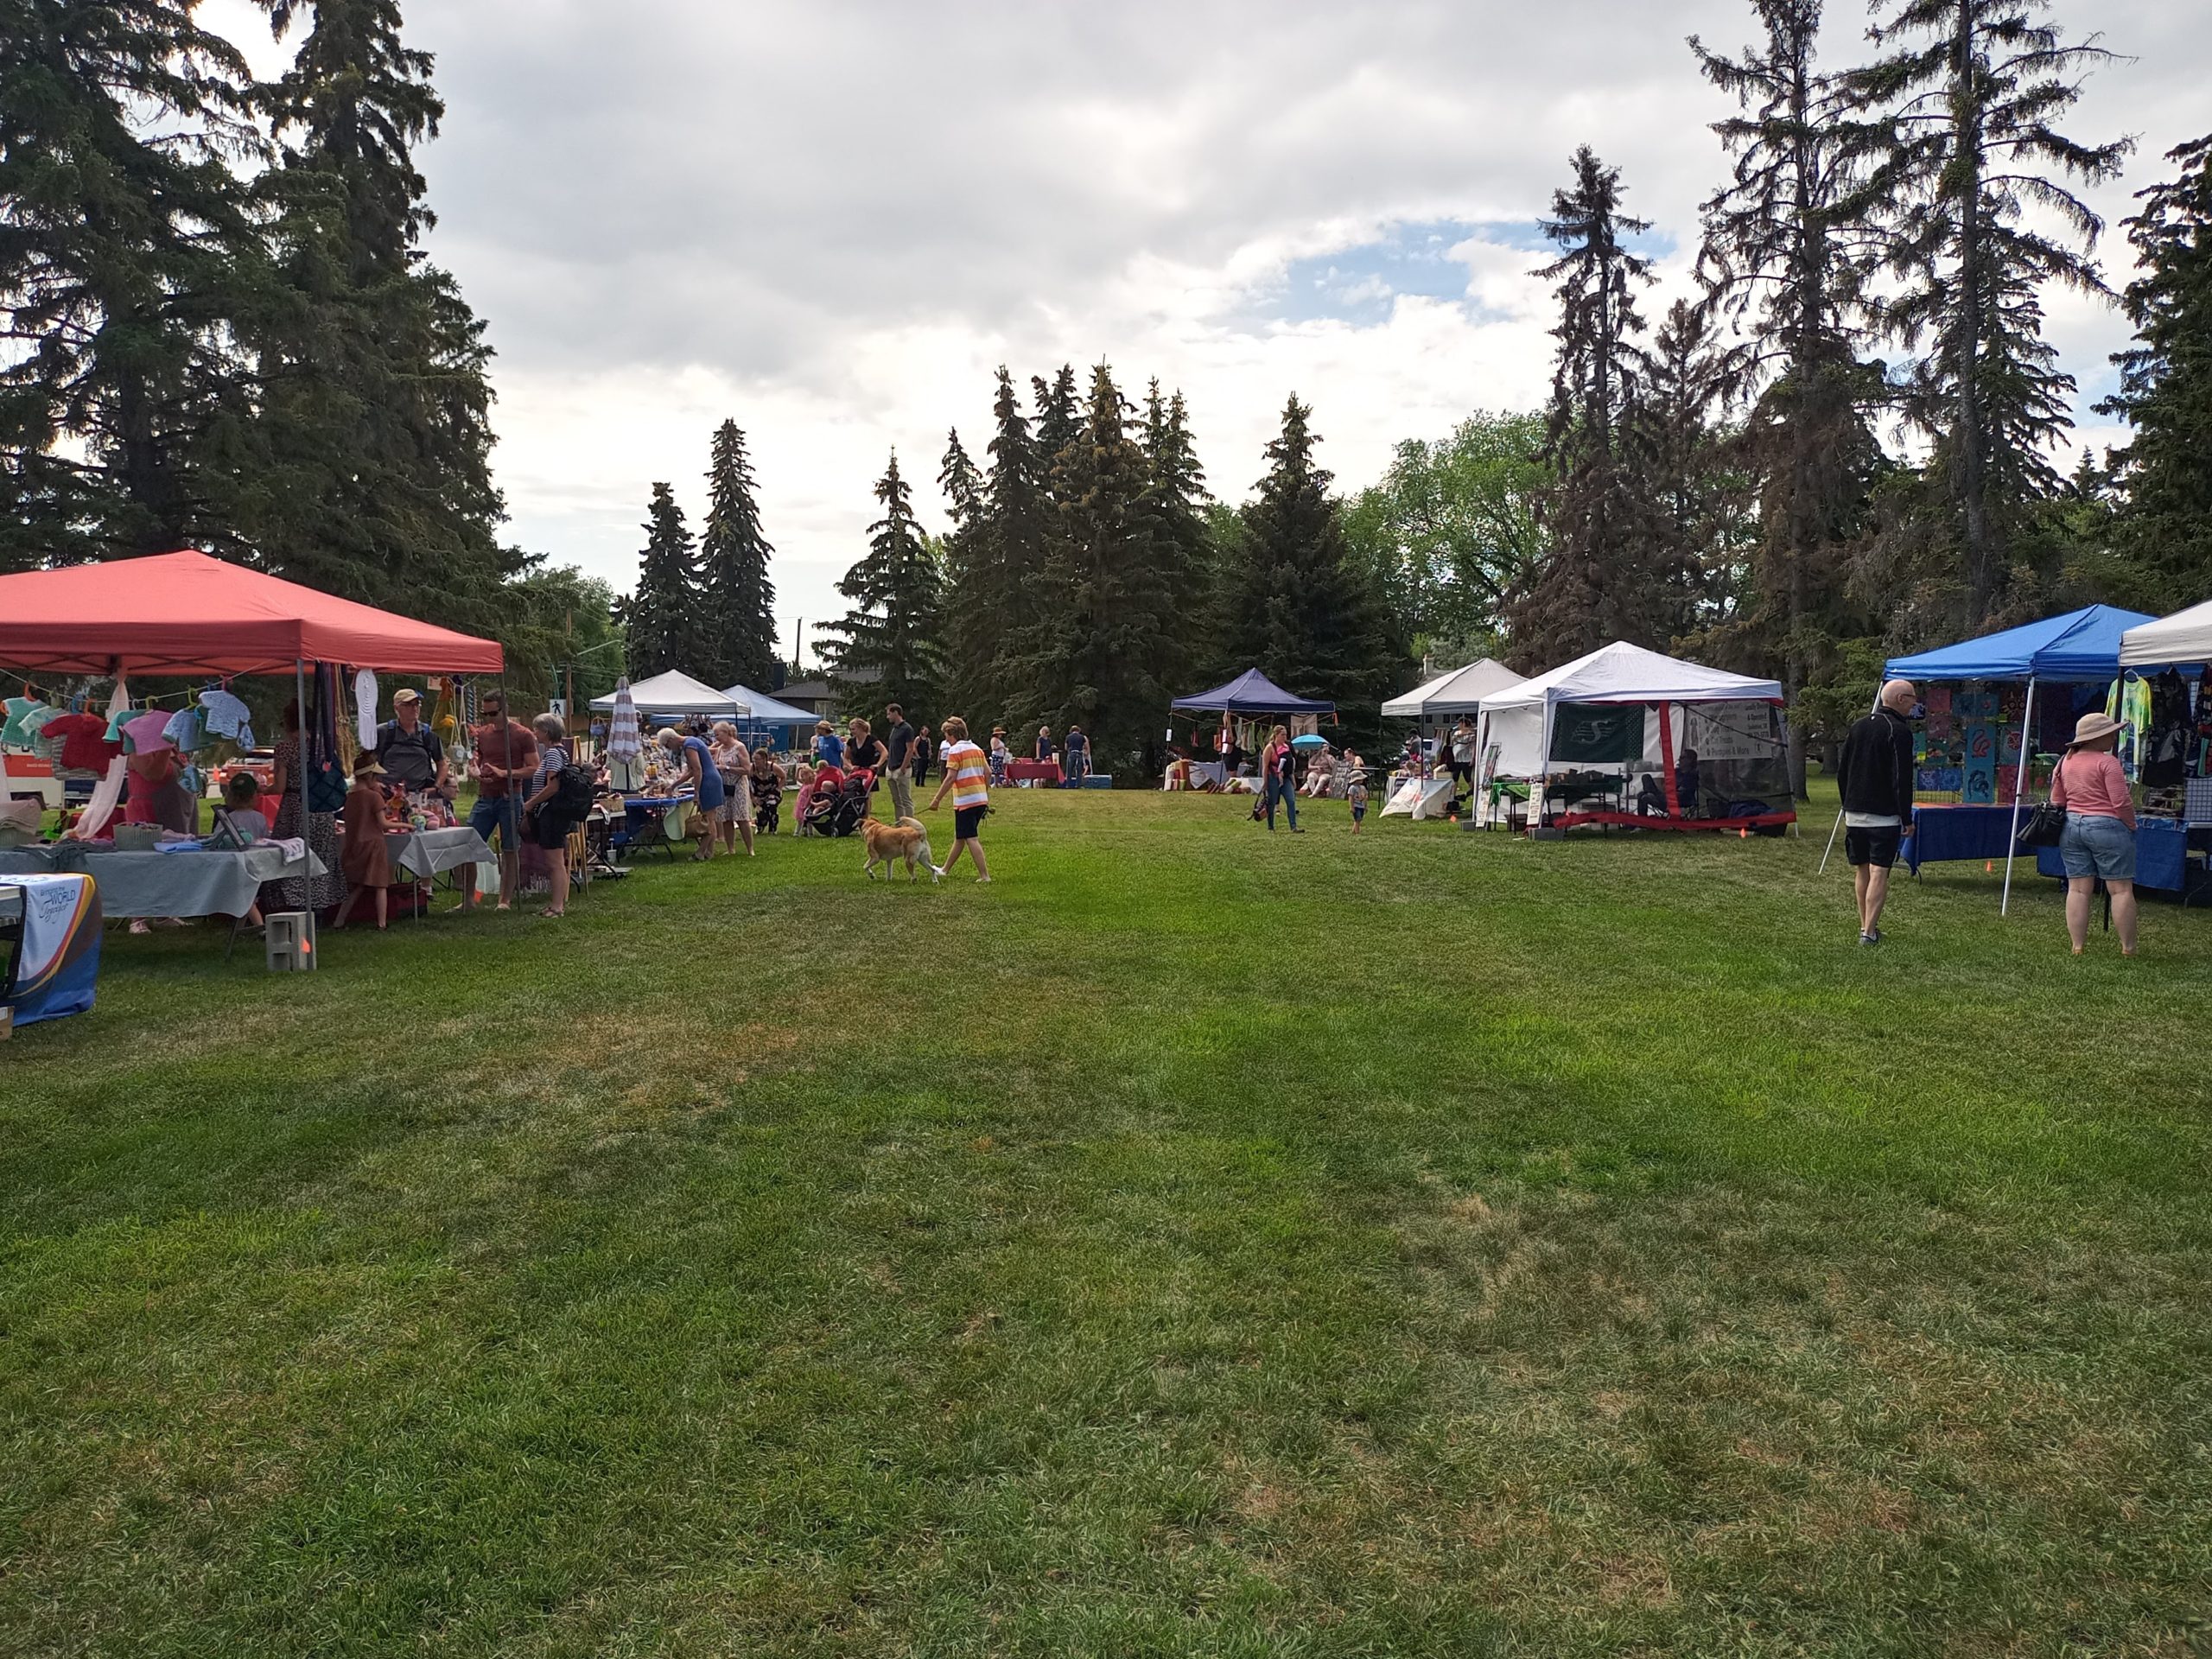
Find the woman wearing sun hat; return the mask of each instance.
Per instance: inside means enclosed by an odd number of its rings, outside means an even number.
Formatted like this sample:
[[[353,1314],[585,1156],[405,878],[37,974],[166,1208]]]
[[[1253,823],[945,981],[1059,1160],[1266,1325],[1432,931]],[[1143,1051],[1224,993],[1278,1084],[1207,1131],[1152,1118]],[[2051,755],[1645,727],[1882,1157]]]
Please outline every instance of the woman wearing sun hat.
[[[2067,814],[2059,849],[2068,881],[2065,916],[2075,956],[2085,950],[2095,880],[2101,877],[2111,895],[2113,924],[2126,957],[2136,954],[2138,909],[2134,889],[2137,862],[2136,816],[2129,785],[2114,752],[2121,723],[2101,712],[2082,715],[2075,736],[2053,775],[2051,800]]]

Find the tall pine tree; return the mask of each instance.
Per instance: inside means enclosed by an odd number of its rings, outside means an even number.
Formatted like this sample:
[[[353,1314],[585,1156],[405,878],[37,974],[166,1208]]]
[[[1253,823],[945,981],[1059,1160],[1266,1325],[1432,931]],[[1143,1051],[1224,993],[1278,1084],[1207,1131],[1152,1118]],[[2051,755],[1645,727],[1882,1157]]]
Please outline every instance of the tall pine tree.
[[[700,606],[705,641],[697,672],[718,688],[734,683],[766,690],[772,681],[777,647],[773,586],[767,569],[772,550],[763,534],[754,495],[755,481],[743,434],[733,420],[725,420],[713,435],[709,474],[709,508],[699,546]]]
[[[13,346],[0,364],[0,568],[197,546],[236,550],[227,516],[209,499],[194,463],[213,433],[248,418],[251,402],[230,327],[255,307],[265,266],[244,173],[265,150],[250,120],[250,76],[240,54],[196,21],[197,0],[68,0],[67,3],[13,3],[0,12],[0,298]]]
[[[895,450],[874,493],[884,513],[871,527],[870,551],[840,580],[839,591],[854,603],[842,620],[826,628],[832,681],[841,705],[849,712],[876,715],[885,702],[898,702],[912,715],[943,707],[944,665],[941,639],[943,598],[941,574],[936,556],[912,513],[910,487],[899,472]]]
[[[2127,494],[2118,524],[2119,551],[2127,568],[2126,600],[2160,612],[2196,601],[2212,591],[2212,135],[2175,148],[2167,156],[2179,174],[2139,194],[2143,207],[2126,222],[2140,271],[2123,296],[2126,312],[2137,332],[2136,343],[2114,359],[2120,372],[2120,390],[2099,408],[2127,419],[2133,436],[2115,458]]]
[[[949,506],[950,524],[941,541],[944,582],[944,637],[946,669],[945,696],[950,709],[982,711],[995,707],[988,690],[995,678],[999,636],[989,618],[994,562],[984,479],[955,429],[951,429],[937,480]]]
[[[623,610],[628,670],[633,678],[642,678],[674,669],[696,676],[706,644],[694,540],[669,483],[652,484],[645,546],[641,552],[638,582]]]
[[[1163,676],[1179,679],[1211,653],[1210,639],[1212,547],[1205,512],[1211,500],[1190,428],[1186,402],[1179,390],[1164,399],[1156,378],[1150,383],[1145,405],[1141,442],[1149,480],[1147,498],[1157,577],[1167,599],[1160,626],[1168,650],[1161,663]]]
[[[1352,730],[1361,730],[1395,684],[1400,663],[1371,586],[1351,556],[1338,503],[1330,493],[1333,475],[1316,464],[1310,409],[1294,396],[1286,404],[1280,435],[1265,448],[1269,468],[1259,482],[1257,498],[1242,509],[1237,569],[1223,621],[1223,645],[1236,667],[1257,667],[1293,695],[1332,699]]]
[[[260,416],[235,434],[220,458],[228,510],[270,567],[333,591],[481,631],[497,630],[506,618],[499,585],[524,564],[496,540],[505,505],[492,478],[489,361],[484,331],[449,275],[425,263],[420,240],[435,222],[411,151],[436,135],[443,108],[429,83],[433,59],[403,44],[398,0],[264,0],[279,39],[304,18],[308,26],[290,67],[257,96],[283,150],[281,164],[262,179],[279,281],[239,332],[254,360]]]
[[[1562,249],[1561,257],[1536,273],[1557,283],[1561,320],[1553,332],[1558,344],[1543,455],[1559,478],[1546,504],[1550,544],[1542,561],[1508,600],[1507,619],[1512,658],[1529,672],[1556,664],[1616,639],[1664,650],[1694,620],[1699,575],[1655,501],[1630,429],[1641,381],[1635,289],[1649,281],[1648,262],[1629,250],[1624,238],[1649,227],[1621,210],[1619,175],[1584,145],[1573,156],[1574,182],[1556,193],[1543,232]]]
[[[1058,505],[1046,582],[1053,601],[1024,633],[1020,665],[1027,698],[1015,706],[1020,716],[1083,726],[1100,769],[1131,774],[1168,696],[1166,678],[1179,658],[1172,631],[1173,601],[1166,568],[1178,556],[1158,544],[1151,468],[1146,452],[1132,434],[1129,408],[1103,362],[1095,367],[1077,430],[1064,443],[1052,470],[1051,491]]]
[[[2084,144],[2062,135],[2054,124],[2080,98],[2080,74],[2112,55],[2094,44],[2065,46],[2058,29],[2036,20],[2046,0],[1903,0],[1872,36],[1888,54],[1852,76],[1853,92],[1887,124],[1886,149],[1844,211],[1872,218],[1885,232],[1880,266],[1896,289],[1882,304],[1887,327],[1910,348],[1928,345],[1904,391],[1907,411],[1934,442],[1929,477],[1945,506],[1959,569],[1960,624],[1972,631],[1989,620],[2045,505],[2062,492],[2050,448],[2071,425],[2068,405],[2075,385],[2044,336],[2041,291],[2048,283],[2103,294],[2092,250],[2101,222],[2074,190],[2116,176],[2130,143]]]
[[[1852,591],[1851,547],[1867,530],[1872,493],[1883,456],[1866,412],[1881,396],[1879,369],[1861,361],[1867,308],[1860,301],[1857,237],[1838,210],[1856,192],[1882,135],[1861,116],[1851,88],[1817,66],[1822,0],[1753,0],[1766,38],[1734,59],[1712,53],[1693,36],[1690,45],[1707,79],[1737,99],[1742,112],[1713,125],[1735,162],[1729,181],[1707,202],[1698,273],[1716,313],[1748,331],[1731,365],[1731,390],[1750,404],[1749,416],[1728,456],[1754,492],[1758,537],[1741,568],[1735,613],[1700,642],[1710,658],[1779,677],[1789,703],[1792,787],[1805,792],[1807,741],[1817,724],[1806,693],[1850,671],[1846,644],[1878,626]]]

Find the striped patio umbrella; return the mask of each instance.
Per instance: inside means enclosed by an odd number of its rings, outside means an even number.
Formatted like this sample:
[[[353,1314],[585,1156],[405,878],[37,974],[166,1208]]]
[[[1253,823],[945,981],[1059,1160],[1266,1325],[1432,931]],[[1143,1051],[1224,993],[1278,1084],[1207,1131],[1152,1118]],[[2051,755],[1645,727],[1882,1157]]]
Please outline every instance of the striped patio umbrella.
[[[611,758],[631,759],[641,753],[644,747],[637,710],[632,696],[629,680],[626,676],[619,680],[614,694],[614,705],[609,727],[607,750]]]

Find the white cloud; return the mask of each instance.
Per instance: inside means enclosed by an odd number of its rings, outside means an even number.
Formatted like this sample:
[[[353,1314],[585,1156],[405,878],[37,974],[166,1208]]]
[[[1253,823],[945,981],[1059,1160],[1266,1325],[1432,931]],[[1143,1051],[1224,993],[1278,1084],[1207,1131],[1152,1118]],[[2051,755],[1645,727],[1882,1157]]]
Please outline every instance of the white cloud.
[[[1580,141],[1624,170],[1630,204],[1675,244],[1649,312],[1682,286],[1698,205],[1724,167],[1707,124],[1729,107],[1695,73],[1683,36],[1732,48],[1753,31],[1742,0],[1558,0],[1537,9],[1487,0],[1372,0],[1365,6],[1153,0],[1082,9],[967,0],[919,6],[855,1],[415,0],[410,40],[437,54],[445,135],[423,158],[442,219],[431,251],[460,276],[498,349],[499,471],[522,543],[627,585],[649,484],[668,478],[696,517],[711,427],[734,416],[752,438],[785,623],[841,609],[832,588],[874,516],[869,486],[895,443],[931,523],[943,518],[933,481],[949,424],[981,449],[996,363],[1020,377],[1109,358],[1134,397],[1149,375],[1185,390],[1215,488],[1241,497],[1291,391],[1314,404],[1325,459],[1350,488],[1371,480],[1399,438],[1440,434],[1472,407],[1529,405],[1546,384],[1550,305],[1529,251],[1474,233],[1447,249],[1468,273],[1464,302],[1408,293],[1349,261],[1335,302],[1373,322],[1286,319],[1280,292],[1294,262],[1351,254],[1398,224],[1524,225],[1541,213]],[[2139,130],[2145,154],[2099,204],[2115,219],[2166,149],[2204,125],[2200,79],[2212,18],[2159,0],[2059,0],[2057,20],[2139,56],[2096,74],[2070,129],[2088,137]],[[2126,331],[2107,308],[2052,296],[2051,335],[2088,390]],[[266,26],[244,0],[213,0],[206,15],[267,60]],[[1829,29],[1837,61],[1861,51],[1859,8],[1839,0]]]

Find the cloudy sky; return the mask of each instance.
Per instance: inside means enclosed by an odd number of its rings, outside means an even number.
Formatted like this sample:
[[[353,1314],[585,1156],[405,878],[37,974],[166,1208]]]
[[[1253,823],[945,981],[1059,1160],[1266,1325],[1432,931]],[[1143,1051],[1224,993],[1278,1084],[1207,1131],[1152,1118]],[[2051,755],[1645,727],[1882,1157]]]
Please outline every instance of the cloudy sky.
[[[1707,124],[1729,107],[1695,73],[1684,36],[1733,49],[1751,36],[1745,0],[1123,0],[1109,7],[988,0],[413,0],[410,41],[435,53],[448,118],[423,161],[440,219],[431,253],[458,275],[497,347],[499,469],[521,544],[628,587],[650,483],[670,479],[696,523],[710,429],[734,416],[753,443],[785,634],[842,610],[833,584],[861,547],[873,483],[893,445],[918,485],[933,480],[950,425],[981,449],[996,365],[1028,375],[1107,359],[1132,397],[1151,376],[1186,392],[1213,488],[1241,499],[1287,393],[1313,403],[1325,460],[1348,489],[1373,480],[1398,439],[1442,435],[1468,410],[1532,405],[1547,379],[1548,296],[1531,277],[1534,225],[1580,142],[1620,168],[1668,288],[1680,288],[1721,156]],[[2133,133],[2141,145],[2127,178],[2097,200],[2113,221],[2172,145],[2204,130],[2212,10],[2176,0],[2058,0],[2054,16],[2130,57],[2093,75],[2069,130],[2086,139]],[[2105,307],[2051,296],[2051,334],[2092,404],[2126,330]],[[278,52],[243,0],[212,0],[204,15],[270,67]],[[1857,0],[1830,0],[1832,60],[1857,56],[1866,18]],[[916,493],[925,524],[944,522],[931,482]]]

